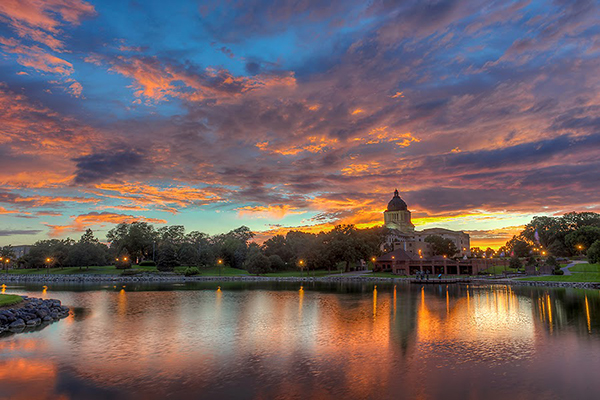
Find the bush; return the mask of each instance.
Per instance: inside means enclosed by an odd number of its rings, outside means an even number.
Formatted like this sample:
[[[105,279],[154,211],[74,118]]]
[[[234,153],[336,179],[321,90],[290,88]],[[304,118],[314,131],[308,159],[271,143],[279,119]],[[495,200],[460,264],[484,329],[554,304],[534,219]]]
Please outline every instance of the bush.
[[[124,270],[121,274],[121,276],[132,276],[137,275],[144,272],[136,269],[126,269],[128,270]]]
[[[600,240],[597,240],[591,245],[586,254],[588,259],[589,263],[594,264],[600,263]]]
[[[246,269],[249,273],[258,275],[264,273],[270,272],[270,259],[261,253],[258,253],[253,255],[246,261],[245,266]]]
[[[139,266],[146,266],[155,267],[156,265],[156,263],[154,261],[150,260],[144,260],[139,263]]]
[[[196,267],[187,267],[183,274],[186,276],[191,276],[200,274],[200,270]]]
[[[286,265],[286,264],[279,255],[274,254],[268,257],[270,264],[271,269],[275,271],[280,271],[285,269]]]
[[[130,258],[126,256],[122,256],[122,257],[117,258],[115,265],[117,269],[130,269],[132,265],[131,262]]]
[[[553,275],[564,275],[564,271],[559,268],[561,267],[556,267],[552,272]]]

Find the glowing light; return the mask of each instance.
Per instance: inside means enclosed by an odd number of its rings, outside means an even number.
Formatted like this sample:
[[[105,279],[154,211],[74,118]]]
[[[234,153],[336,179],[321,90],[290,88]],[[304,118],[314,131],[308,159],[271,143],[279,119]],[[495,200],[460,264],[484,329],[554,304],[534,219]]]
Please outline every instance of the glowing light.
[[[220,259],[219,258],[217,262],[219,263],[217,264],[221,264],[224,262]]]

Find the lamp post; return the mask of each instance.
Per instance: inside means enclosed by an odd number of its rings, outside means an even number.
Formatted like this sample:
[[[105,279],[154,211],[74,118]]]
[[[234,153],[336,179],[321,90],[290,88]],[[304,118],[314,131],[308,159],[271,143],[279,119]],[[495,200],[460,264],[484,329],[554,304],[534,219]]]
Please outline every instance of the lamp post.
[[[50,264],[52,260],[51,258],[47,258],[46,260],[47,272],[48,276],[50,273]]]
[[[218,261],[219,275],[220,277],[221,275],[221,269],[223,262],[223,260],[222,259],[218,259],[217,263]]]

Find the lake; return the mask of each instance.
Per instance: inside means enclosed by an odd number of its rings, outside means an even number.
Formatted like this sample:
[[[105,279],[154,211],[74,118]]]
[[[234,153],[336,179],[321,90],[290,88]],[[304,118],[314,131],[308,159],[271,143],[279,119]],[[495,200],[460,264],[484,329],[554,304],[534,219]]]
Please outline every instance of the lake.
[[[600,290],[590,290],[495,286],[381,284],[365,283],[299,283],[267,282],[263,283],[211,282],[180,285],[54,285],[43,291],[41,285],[9,285],[4,292],[59,299],[73,310],[70,317],[34,332],[0,337],[0,398],[31,399],[187,399],[387,399],[391,398],[428,399],[595,399],[600,397]]]

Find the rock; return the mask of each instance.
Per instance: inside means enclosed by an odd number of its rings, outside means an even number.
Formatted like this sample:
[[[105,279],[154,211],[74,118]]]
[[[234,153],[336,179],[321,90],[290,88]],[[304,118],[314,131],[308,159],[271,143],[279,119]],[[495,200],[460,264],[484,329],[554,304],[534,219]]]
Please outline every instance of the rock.
[[[48,315],[43,318],[43,322],[46,323],[53,322],[54,319],[50,316]]]
[[[17,319],[17,320],[13,322],[9,325],[9,329],[21,329],[25,328],[26,324],[22,319]]]

